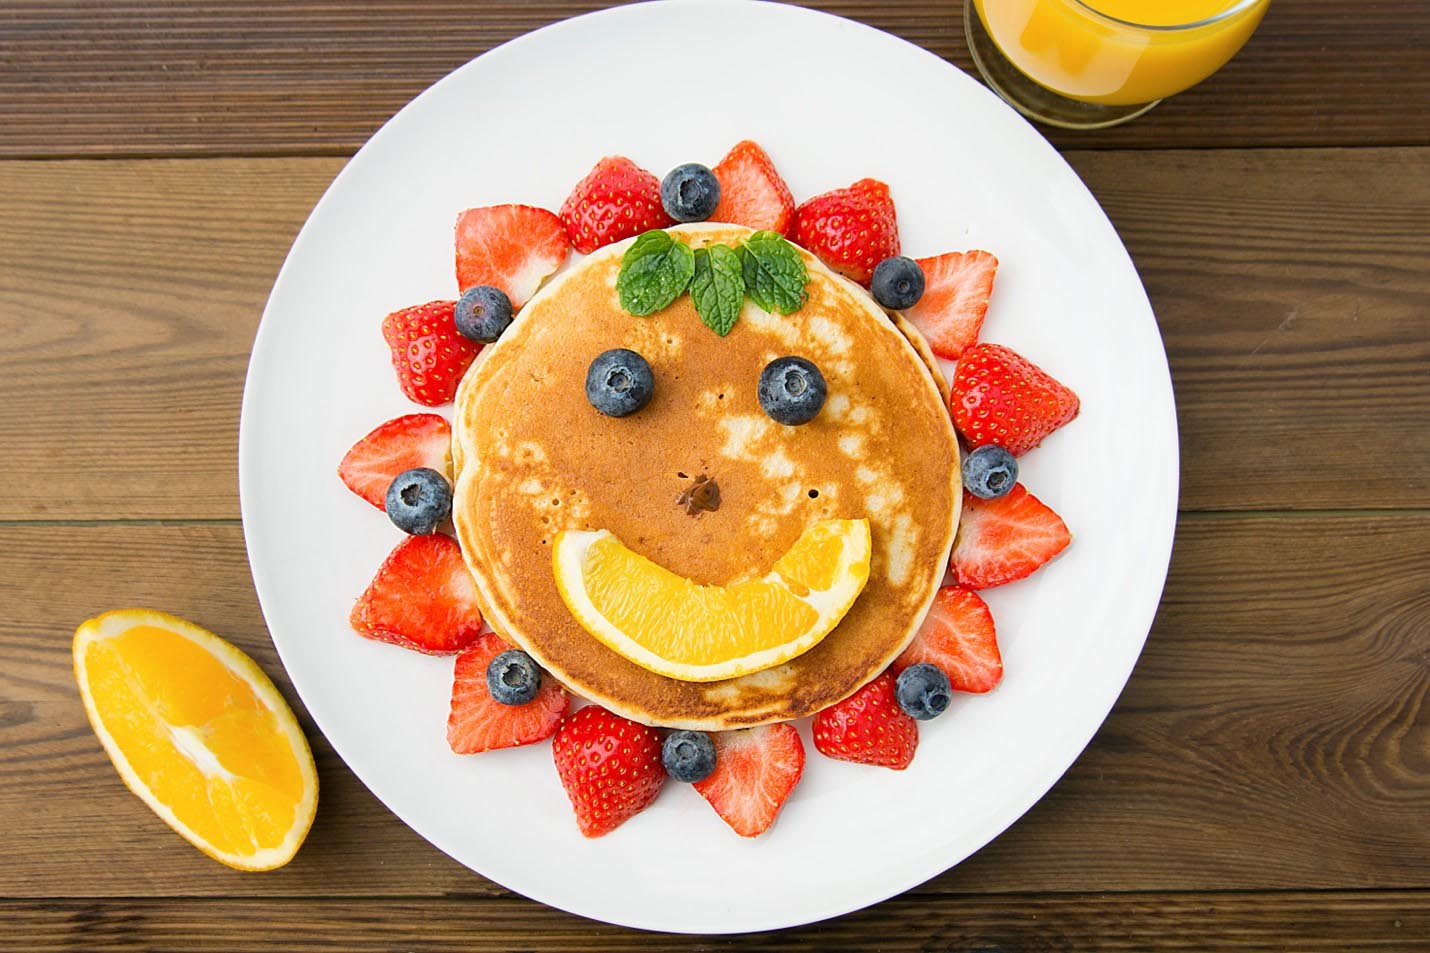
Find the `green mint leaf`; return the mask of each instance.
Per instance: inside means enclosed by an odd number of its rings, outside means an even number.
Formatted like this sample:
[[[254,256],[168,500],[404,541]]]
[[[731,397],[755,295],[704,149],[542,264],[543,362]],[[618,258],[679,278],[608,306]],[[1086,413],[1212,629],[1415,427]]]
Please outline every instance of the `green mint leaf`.
[[[781,234],[771,231],[759,231],[748,237],[741,250],[744,282],[750,298],[765,311],[787,315],[800,309],[807,299],[808,272],[798,251]]]
[[[652,314],[668,306],[688,287],[694,272],[694,256],[689,246],[674,239],[663,230],[653,230],[642,234],[623,255],[617,282],[617,290],[621,306],[634,315],[643,316]]]
[[[696,309],[703,323],[722,337],[728,335],[736,322],[744,302],[745,288],[741,259],[735,250],[725,245],[716,244],[705,248],[696,249],[694,253],[694,273],[691,283],[691,296]]]

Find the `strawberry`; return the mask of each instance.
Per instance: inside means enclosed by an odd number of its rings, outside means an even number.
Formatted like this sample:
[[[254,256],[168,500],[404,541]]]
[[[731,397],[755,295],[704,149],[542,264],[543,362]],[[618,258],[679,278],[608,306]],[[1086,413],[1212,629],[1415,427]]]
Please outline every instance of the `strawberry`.
[[[979,250],[960,253],[956,252],[916,260],[925,276],[925,290],[917,303],[903,312],[925,337],[935,354],[949,360],[957,360],[964,350],[977,340],[987,309],[998,261],[991,253]]]
[[[1058,515],[1018,483],[1008,494],[998,499],[984,500],[965,492],[962,512],[951,560],[951,568],[958,584],[973,589],[986,589],[1024,578],[1065,549],[1071,540],[1068,528]]]
[[[787,235],[794,220],[795,203],[788,187],[776,170],[768,154],[756,142],[745,140],[736,144],[712,170],[720,184],[720,197],[718,205],[710,217],[711,221],[735,223],[759,230],[772,230]]]
[[[552,736],[567,713],[569,699],[559,683],[549,675],[543,675],[541,686],[535,698],[521,705],[506,705],[494,700],[487,686],[486,671],[493,658],[511,647],[493,632],[487,632],[456,656],[450,709],[447,724],[447,740],[454,753],[466,754],[533,743]]]
[[[392,550],[352,609],[349,622],[359,635],[433,655],[454,654],[474,642],[482,630],[482,616],[477,604],[477,589],[465,564],[457,543],[450,535],[435,534],[407,537]]]
[[[463,375],[482,346],[462,336],[456,329],[454,317],[455,301],[434,301],[423,305],[406,308],[388,315],[382,322],[382,334],[391,351],[391,358],[402,392],[414,402],[428,406],[438,406],[452,400]]]
[[[1079,401],[1075,393],[1022,356],[1002,345],[977,344],[966,349],[959,358],[951,391],[950,406],[956,428],[971,448],[994,443],[1016,456],[1035,448],[1051,433],[1079,415]]]
[[[903,770],[913,759],[918,740],[917,722],[898,706],[895,696],[895,676],[887,670],[846,700],[818,713],[813,720],[813,738],[816,749],[826,756],[836,759]]]
[[[867,177],[848,187],[821,194],[807,200],[798,207],[794,226],[794,241],[816,255],[836,272],[867,287],[879,262],[901,251],[894,205],[887,184]]]
[[[572,243],[579,253],[588,254],[603,246],[655,229],[666,227],[675,223],[662,206],[659,180],[651,173],[639,167],[628,158],[617,156],[602,158],[575,187],[561,206],[560,215]]]
[[[598,837],[610,832],[653,802],[667,777],[661,758],[662,739],[655,729],[627,720],[595,705],[580,709],[562,723],[553,741],[553,754],[558,774],[572,803],[581,833],[587,837]]]
[[[769,827],[802,775],[805,759],[803,744],[794,726],[789,723],[712,734],[716,749],[716,766],[714,772],[692,786],[736,833],[744,837],[755,837]]]
[[[461,291],[477,285],[492,286],[504,291],[514,309],[518,309],[532,297],[543,281],[560,267],[568,255],[570,246],[563,221],[547,209],[521,205],[500,205],[468,209],[458,216],[455,228],[455,257],[458,286]]]
[[[385,495],[392,480],[407,469],[426,467],[449,476],[451,431],[447,421],[438,414],[420,413],[401,416],[380,425],[354,444],[341,461],[337,472],[343,483],[356,494],[381,510],[385,510]]]
[[[929,612],[914,639],[891,666],[896,675],[909,666],[920,663],[931,663],[944,672],[954,690],[975,693],[986,693],[1001,681],[1003,670],[993,618],[986,604],[976,592],[956,586],[945,586],[937,592]]]

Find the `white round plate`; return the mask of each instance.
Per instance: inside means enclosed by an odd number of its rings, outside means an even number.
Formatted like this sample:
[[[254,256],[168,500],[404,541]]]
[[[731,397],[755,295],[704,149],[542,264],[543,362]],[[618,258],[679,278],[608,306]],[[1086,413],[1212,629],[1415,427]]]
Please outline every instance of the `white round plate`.
[[[1074,173],[1032,127],[968,76],[919,47],[860,24],[792,6],[711,0],[623,6],[560,23],[512,41],[461,67],[408,104],[347,164],[308,219],[276,282],[253,347],[239,435],[242,514],[255,583],[274,642],[303,701],[332,745],[375,795],[422,836],[473,870],[528,897],[594,919],[658,931],[728,933],[795,926],[852,911],[904,891],[958,863],[1010,825],[1047,791],[1095,734],[1132,670],[1159,601],[1174,529],[1178,471],[1175,414],[1165,353],[1140,281],[1112,226]],[[334,468],[350,444],[382,420],[417,409],[399,394],[378,325],[390,310],[456,294],[451,243],[454,215],[468,207],[517,201],[554,209],[601,155],[624,154],[658,174],[686,160],[713,163],[743,137],[762,143],[799,199],[872,175],[891,184],[906,253],[916,257],[978,246],[1002,261],[983,337],[1018,350],[1080,394],[1082,415],[1023,459],[1023,483],[1064,517],[1076,539],[1065,554],[1027,580],[986,592],[997,622],[1006,678],[990,695],[961,697],[943,717],[922,727],[919,754],[906,772],[843,764],[810,752],[805,774],[771,831],[751,841],[735,836],[692,789],[671,782],[655,805],[603,839],[581,838],[546,744],[467,757],[451,754],[444,737],[452,663],[361,639],[346,624],[350,605],[399,536],[382,516],[339,484]]]

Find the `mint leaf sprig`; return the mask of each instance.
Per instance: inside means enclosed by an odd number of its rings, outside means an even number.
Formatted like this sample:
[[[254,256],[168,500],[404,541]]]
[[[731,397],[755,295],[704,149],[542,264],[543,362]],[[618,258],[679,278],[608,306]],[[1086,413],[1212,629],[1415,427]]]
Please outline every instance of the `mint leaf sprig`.
[[[623,256],[616,286],[621,306],[636,316],[648,316],[672,304],[688,287],[701,322],[722,337],[728,335],[736,323],[746,295],[765,311],[787,315],[799,310],[807,300],[808,272],[797,250],[779,233],[765,230],[752,234],[736,248],[717,244],[693,250],[663,230],[652,230],[641,234]]]
[[[746,288],[740,256],[735,250],[727,246],[717,244],[695,250],[695,268],[691,286],[692,301],[703,323],[722,337],[728,335],[737,320],[743,304]]]
[[[631,313],[640,316],[650,315],[670,305],[689,285],[695,270],[694,256],[689,246],[675,240],[664,230],[652,230],[641,234],[623,256],[617,283],[617,290],[621,306]]]
[[[765,230],[756,232],[747,238],[740,251],[743,268],[744,283],[750,297],[757,305],[768,312],[787,315],[799,310],[807,299],[806,285],[808,281],[807,269],[796,249],[778,232]]]

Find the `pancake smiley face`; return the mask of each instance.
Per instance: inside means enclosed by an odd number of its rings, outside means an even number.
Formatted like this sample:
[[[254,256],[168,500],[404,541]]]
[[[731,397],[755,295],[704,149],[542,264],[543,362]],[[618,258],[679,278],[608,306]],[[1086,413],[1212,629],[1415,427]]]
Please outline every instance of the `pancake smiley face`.
[[[715,730],[779,722],[812,714],[850,695],[885,668],[913,636],[942,578],[957,525],[960,497],[957,447],[943,394],[915,348],[867,295],[801,251],[809,276],[804,305],[789,315],[768,312],[747,300],[726,337],[706,328],[688,294],[644,317],[621,306],[616,286],[626,242],[602,249],[552,280],[467,373],[457,397],[452,446],[457,478],[453,518],[486,616],[497,633],[519,645],[571,690],[633,720],[661,726]],[[560,569],[564,550],[583,560],[597,546],[630,591],[622,601],[630,615],[656,587],[681,584],[738,614],[740,598],[781,615],[783,631],[810,635],[793,653],[752,657],[742,675],[712,679],[696,665],[658,668],[602,635]],[[759,398],[761,376],[774,360],[794,356],[818,369],[826,392],[814,418],[797,425],[778,422]],[[622,416],[602,413],[588,396],[587,375],[597,358],[613,350],[635,353],[649,370],[649,400]],[[751,234],[740,226],[703,224],[674,227],[669,233],[692,247],[736,245]],[[815,582],[797,566],[833,566]]]

